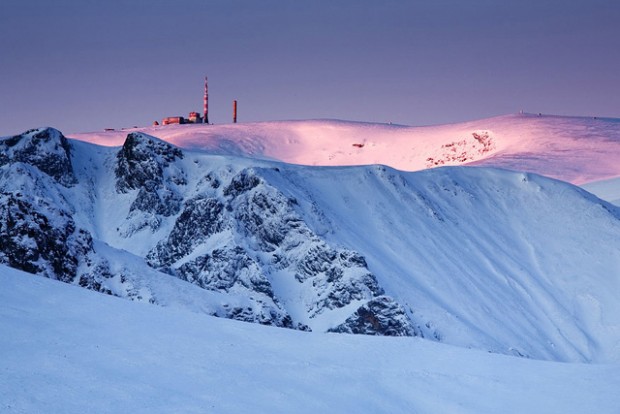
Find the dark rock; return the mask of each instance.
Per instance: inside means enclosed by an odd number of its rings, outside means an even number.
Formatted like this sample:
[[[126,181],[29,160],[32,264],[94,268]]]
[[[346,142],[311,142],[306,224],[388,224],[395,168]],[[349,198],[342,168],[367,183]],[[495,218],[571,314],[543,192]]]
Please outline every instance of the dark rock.
[[[179,194],[166,188],[150,188],[144,187],[139,190],[138,195],[130,207],[130,212],[137,210],[147,212],[151,212],[158,215],[169,216],[176,214],[180,209],[183,200]]]
[[[371,300],[363,305],[342,324],[329,330],[329,332],[373,335],[390,336],[416,336],[417,333],[415,328],[402,306],[389,297],[385,296],[381,296]]]
[[[229,191],[229,195],[233,195],[228,205],[240,230],[255,243],[258,250],[266,252],[274,252],[277,248],[289,250],[297,246],[300,242],[316,239],[316,237],[291,206],[290,199],[272,187],[267,185],[256,177],[247,173],[241,173],[231,180],[239,184],[229,185],[228,189],[233,187],[236,191]]]
[[[113,293],[106,285],[107,280],[112,278],[114,275],[110,271],[106,263],[104,264],[99,264],[95,267],[90,272],[84,273],[79,276],[79,280],[78,284],[82,287],[91,290],[110,295],[113,295]]]
[[[0,166],[11,163],[20,162],[32,165],[51,177],[57,182],[65,186],[71,186],[77,182],[73,169],[71,161],[71,147],[66,137],[58,130],[51,128],[41,128],[27,131],[22,134],[0,141]]]
[[[224,195],[229,196],[236,197],[245,192],[246,192],[259,185],[261,181],[256,175],[251,172],[247,171],[243,171],[232,179],[230,183],[224,190]]]
[[[141,133],[129,133],[123,146],[117,155],[117,162],[115,170],[117,192],[126,193],[131,190],[139,190],[138,194],[130,208],[130,212],[139,211],[165,216],[170,216],[178,213],[182,204],[182,197],[175,188],[180,185],[185,185],[187,181],[184,172],[172,167],[172,163],[178,159],[182,159],[184,155],[180,149],[157,139]]]
[[[178,148],[157,139],[141,133],[129,133],[123,146],[117,155],[117,165],[115,171],[117,178],[116,186],[118,191],[124,193],[130,190],[137,189],[148,186],[149,181],[154,183],[150,188],[161,186],[164,180],[164,176],[163,172],[164,168],[177,159],[183,159],[183,152]],[[177,183],[182,184],[183,180]]]
[[[237,229],[253,249],[260,252],[272,253],[271,262],[262,266],[273,266],[279,271],[288,272],[301,283],[310,283],[316,295],[305,304],[311,318],[325,311],[343,307],[355,300],[370,299],[384,293],[373,274],[368,269],[365,259],[359,253],[344,249],[337,249],[330,247],[311,230],[296,211],[291,199],[259,178],[253,178],[255,173],[247,170],[234,177],[228,188],[230,212],[234,217]]]
[[[261,310],[247,306],[249,307],[234,307],[227,309],[225,313],[221,314],[218,313],[216,316],[252,323],[258,323],[263,325],[274,326],[285,328],[304,330],[309,331],[308,327],[302,324],[295,324],[289,315],[271,311],[264,312]]]
[[[209,236],[222,231],[225,227],[225,221],[223,215],[223,204],[214,198],[207,198],[201,196],[190,200],[186,203],[183,211],[175,222],[174,226],[167,239],[159,243],[147,256],[147,261],[151,266],[158,267],[167,266],[178,260],[191,252],[193,248],[206,241]]]
[[[71,282],[76,277],[79,261],[93,251],[92,239],[89,233],[81,229],[77,229],[71,216],[66,212],[52,205],[46,200],[39,200],[38,205],[33,205],[23,194],[0,193],[0,262],[18,269],[67,282]]]
[[[217,176],[213,173],[209,173],[201,179],[200,183],[207,183],[212,189],[216,189],[220,187],[221,183]]]
[[[318,244],[311,247],[298,263],[296,277],[299,281],[303,281],[311,277],[317,276],[318,274],[327,272],[331,268],[337,257],[337,253],[335,250],[327,248],[324,244]]]

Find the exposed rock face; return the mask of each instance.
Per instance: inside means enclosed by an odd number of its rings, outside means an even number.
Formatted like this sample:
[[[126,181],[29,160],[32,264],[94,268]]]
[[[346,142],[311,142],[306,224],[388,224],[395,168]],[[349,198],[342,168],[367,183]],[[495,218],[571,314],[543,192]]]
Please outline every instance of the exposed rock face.
[[[50,204],[45,200],[34,202],[21,192],[6,193],[0,191],[0,244],[2,248],[0,255],[0,262],[25,271],[42,275],[67,282],[71,282],[76,277],[78,264],[81,259],[87,257],[92,250],[92,239],[89,233],[81,229],[77,229],[73,220],[68,213]]]
[[[198,197],[187,201],[183,211],[176,221],[174,226],[168,237],[166,242],[159,243],[155,250],[151,251],[147,257],[148,262],[155,267],[167,266],[180,259],[190,253],[195,247],[204,242],[211,236],[224,230],[227,224],[224,219],[223,213],[224,207],[222,203],[214,198],[202,197]]]
[[[183,154],[181,150],[155,138],[139,133],[129,133],[123,146],[117,155],[117,165],[115,171],[117,179],[116,187],[119,192],[124,192],[145,187],[150,183],[155,187],[161,187],[167,179],[178,184],[186,183],[182,173],[167,178],[163,170],[177,159],[183,159]]]
[[[228,292],[237,287],[242,287],[265,295],[273,299],[273,294],[269,282],[263,277],[257,263],[239,246],[229,250],[215,249],[209,254],[201,256],[179,267],[177,273],[187,280],[207,289],[219,291]],[[212,275],[208,278],[200,278],[201,273]]]
[[[244,247],[231,240],[235,229],[234,216],[221,196],[222,190],[211,184],[215,182],[212,178],[204,180],[206,191],[187,201],[172,230],[166,239],[158,244],[147,256],[147,262],[153,266],[206,289],[221,292],[235,293],[248,296],[253,304],[252,309],[231,308],[227,316],[232,318],[286,327],[294,327],[292,319],[278,301],[260,263],[250,256]],[[242,183],[243,179],[237,179],[239,192],[248,187],[247,183]],[[205,251],[205,253],[187,261],[187,256],[195,256],[194,251]],[[205,244],[213,246],[209,249],[204,249]],[[304,326],[297,324],[300,329]]]
[[[59,191],[58,183],[62,187],[71,186],[77,183],[72,167],[69,141],[58,131],[51,128],[42,128],[28,131],[22,134],[0,141],[0,262],[31,273],[35,273],[67,282],[73,281],[77,274],[78,265],[92,250],[92,238],[88,232],[77,228],[72,216],[72,212]]]
[[[40,128],[27,131],[22,134],[0,141],[0,166],[10,163],[14,163],[19,162],[31,165],[53,178],[57,182],[65,186],[69,186],[76,183],[76,179],[73,170],[71,160],[71,149],[68,141],[60,131],[52,128]]]
[[[92,290],[125,297],[126,284],[114,283],[117,292],[112,291],[109,279],[115,276],[109,271],[107,262],[98,257],[94,249],[92,235],[86,230],[78,226],[73,217],[74,212],[54,183],[59,178],[48,176],[33,166],[20,163],[11,163],[0,168],[0,263],[28,272],[69,283],[75,283]]]
[[[295,267],[297,271],[294,276],[302,283],[309,279],[314,287],[319,293],[316,301],[308,305],[308,310],[311,316],[317,315],[327,309],[334,309],[343,307],[355,300],[367,299],[384,293],[383,289],[379,286],[374,275],[368,271],[365,259],[356,252],[345,250],[335,250],[330,248],[324,243],[318,243],[309,249],[307,253]]]
[[[280,326],[295,326],[272,283],[276,274],[289,280],[285,283],[295,285],[309,318],[346,306],[355,301],[370,300],[384,294],[375,277],[368,269],[365,259],[357,252],[330,246],[311,230],[295,209],[296,201],[287,197],[269,184],[254,169],[245,169],[228,178],[211,173],[201,181],[199,195],[187,201],[170,234],[146,255],[150,265],[210,290],[245,294],[264,311],[259,312],[259,320]],[[411,325],[406,329],[407,317],[404,312],[399,321],[402,333],[415,333]],[[243,318],[247,318],[247,312],[242,312]],[[373,325],[365,329],[372,332]]]
[[[480,156],[492,151],[496,149],[495,141],[488,131],[482,131],[475,132],[461,140],[443,144],[435,157],[427,157],[426,164],[429,168],[454,162],[463,163],[476,159]]]
[[[294,325],[290,316],[281,305],[275,296],[270,283],[261,270],[260,264],[250,257],[243,248],[237,246],[232,248],[219,248],[185,263],[176,269],[173,273],[182,279],[195,284],[205,289],[221,292],[232,293],[248,296],[254,304],[252,312],[238,308],[234,308],[229,311],[230,318],[289,328],[295,327],[302,328],[300,324]]]
[[[173,163],[184,157],[181,150],[171,145],[152,137],[139,133],[129,133],[122,149],[118,152],[115,171],[116,177],[116,188],[119,193],[126,193],[132,190],[138,190],[138,194],[131,206],[127,225],[123,230],[124,236],[129,236],[147,226],[155,230],[161,225],[161,216],[167,217],[179,213],[183,200],[177,188],[187,183],[185,173]]]
[[[255,251],[269,254],[271,258],[270,263],[264,263],[264,267],[272,271],[286,272],[291,275],[312,294],[306,296],[304,305],[310,317],[316,316],[327,310],[343,307],[355,300],[369,299],[383,293],[374,276],[368,269],[364,258],[356,252],[331,247],[313,232],[294,208],[295,202],[256,176],[251,178],[255,173],[251,171],[243,171],[233,179],[227,189],[234,185],[235,191],[224,191],[229,195],[229,201],[237,229]],[[242,186],[235,184],[240,182],[253,184]]]
[[[390,298],[385,296],[381,296],[374,299],[363,305],[342,324],[329,330],[330,332],[390,336],[415,336],[421,334],[412,325],[410,320],[405,311],[400,305]]]

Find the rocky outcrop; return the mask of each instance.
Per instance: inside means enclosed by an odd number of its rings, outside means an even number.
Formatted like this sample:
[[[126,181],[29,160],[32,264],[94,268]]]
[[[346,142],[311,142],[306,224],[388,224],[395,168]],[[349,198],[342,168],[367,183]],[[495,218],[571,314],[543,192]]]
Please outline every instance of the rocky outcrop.
[[[0,263],[5,263],[12,267],[67,282],[73,281],[77,274],[78,263],[92,251],[92,239],[89,233],[81,229],[77,229],[74,220],[66,211],[59,209],[45,200],[32,200],[26,195],[20,192],[8,193],[0,191],[0,245],[2,249],[0,253]]]
[[[65,186],[72,186],[76,181],[71,161],[71,148],[68,141],[61,132],[53,128],[39,128],[27,131],[23,133],[0,141],[0,166],[12,163],[24,163],[35,167],[52,178],[57,182]]]
[[[177,174],[167,175],[164,170],[171,165],[175,160],[184,158],[181,150],[165,142],[141,133],[129,133],[123,146],[117,155],[117,162],[115,170],[116,176],[116,187],[119,192],[125,192],[146,187],[151,183],[153,187],[162,187],[165,181],[169,181],[179,184],[185,184],[184,174],[179,170]]]
[[[239,294],[249,297],[252,305],[244,308],[232,307],[226,310],[226,316],[235,319],[291,328],[295,326],[303,328],[300,324],[295,325],[290,316],[278,301],[260,263],[250,256],[246,249],[231,240],[234,218],[220,199],[213,194],[202,194],[187,201],[167,238],[158,244],[147,256],[147,263],[160,270],[171,274],[205,289],[220,292]],[[205,253],[188,260],[187,257],[195,256],[195,251],[205,250],[204,245],[213,245]],[[208,183],[215,182],[208,179]]]
[[[371,301],[385,293],[369,270],[365,258],[355,251],[331,246],[310,229],[296,209],[296,201],[274,188],[254,169],[245,169],[233,175],[212,172],[200,181],[198,195],[186,202],[169,235],[147,254],[147,260],[150,265],[209,290],[247,295],[260,311],[254,317],[278,326],[304,326],[301,321],[292,321],[272,282],[274,277],[285,278],[303,298],[302,303],[310,319],[329,311],[342,308],[356,301]],[[407,328],[406,314],[405,319],[399,320],[402,334],[415,332],[412,327]],[[232,316],[247,319],[249,314],[244,311]],[[365,331],[373,331],[372,324]],[[383,328],[377,334],[389,331]]]
[[[239,173],[227,188],[234,186],[235,192],[228,191],[229,196],[228,200],[237,229],[256,251],[269,254],[271,258],[270,263],[264,263],[264,267],[269,271],[286,272],[313,294],[307,295],[304,305],[310,317],[314,317],[326,311],[344,307],[355,300],[369,299],[384,293],[373,274],[368,270],[366,262],[360,254],[346,249],[331,247],[312,231],[294,208],[296,202],[289,198],[257,176],[253,171],[247,170]],[[251,185],[239,185],[235,183],[251,183]]]
[[[309,304],[308,311],[311,316],[315,316],[327,310],[341,308],[356,300],[368,299],[384,293],[383,289],[379,286],[375,276],[368,270],[365,259],[356,252],[343,249],[337,250],[330,248],[324,243],[319,242],[312,246],[295,266],[295,278],[302,283],[310,280],[313,287],[318,293],[315,301]]]
[[[187,184],[186,176],[182,169],[175,165],[175,161],[182,159],[184,155],[180,149],[157,139],[141,133],[130,133],[116,158],[116,188],[119,193],[127,193],[133,190],[139,190],[131,206],[127,225],[121,233],[126,237],[146,227],[156,230],[161,223],[161,216],[165,217],[177,214],[180,210],[183,200],[178,187]]]
[[[482,130],[475,132],[461,140],[443,144],[435,156],[426,158],[426,165],[428,168],[448,164],[448,165],[468,162],[473,161],[486,154],[496,149],[495,140],[489,131]]]
[[[165,241],[158,244],[156,248],[147,255],[147,262],[154,267],[168,266],[190,253],[195,247],[204,242],[211,236],[222,231],[228,224],[223,214],[224,206],[218,199],[204,196],[199,196],[187,201],[182,212],[176,221],[172,230]]]
[[[394,336],[415,336],[420,335],[419,331],[415,329],[411,321],[403,307],[390,298],[385,296],[381,296],[371,300],[357,309],[345,322],[338,326],[329,330],[330,332],[373,335]]]

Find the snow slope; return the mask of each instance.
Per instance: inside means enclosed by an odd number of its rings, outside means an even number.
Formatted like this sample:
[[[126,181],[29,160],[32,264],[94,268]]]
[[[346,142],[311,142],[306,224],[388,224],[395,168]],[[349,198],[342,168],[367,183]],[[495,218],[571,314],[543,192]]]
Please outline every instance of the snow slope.
[[[86,262],[78,267],[90,276],[84,281],[69,274],[66,280],[120,296],[182,307],[183,299],[159,269],[211,291],[202,295],[188,288],[187,308],[223,316],[242,314],[243,319],[291,327],[306,325],[315,331],[348,331],[362,322],[397,319],[405,332],[458,346],[545,360],[589,362],[616,362],[620,360],[620,305],[617,294],[620,283],[620,210],[574,186],[531,174],[492,169],[453,167],[408,173],[381,166],[324,168],[289,165],[278,162],[179,151],[145,135],[133,133],[133,147],[109,148],[71,141],[71,171],[73,180],[54,180],[32,165],[10,161],[1,168],[0,193],[15,205],[31,205],[31,210],[20,211],[29,226],[48,210],[63,212],[47,219],[48,223],[72,221],[71,229],[83,229],[92,237],[91,262],[105,264],[107,271],[93,275]],[[364,316],[364,306],[385,297],[392,301],[389,315]],[[31,225],[10,240],[32,250]],[[17,217],[12,209],[6,217]],[[118,166],[132,166],[127,172]]]
[[[391,338],[299,332],[225,320],[174,309],[153,307],[91,292],[54,281],[36,277],[0,265],[0,413],[54,412],[59,413],[171,413],[241,413],[391,412],[396,413],[575,413],[594,412],[604,414],[617,413],[620,405],[620,367],[616,364],[587,365],[535,361],[458,348],[414,338]]]
[[[266,170],[270,181],[300,201],[305,217],[316,217],[313,211],[321,211],[316,227],[324,230],[326,239],[353,247],[365,256],[369,266],[387,293],[412,310],[414,321],[427,327],[444,342],[535,358],[571,361],[618,361],[620,356],[620,304],[617,293],[620,286],[620,210],[569,184],[530,174],[488,169],[446,168],[414,173],[404,173],[384,167],[374,167],[333,169],[290,167],[285,175]]]
[[[327,166],[382,164],[406,171],[414,171],[442,165],[459,165],[468,164],[490,166],[535,173],[578,184],[620,176],[620,119],[519,114],[448,125],[419,127],[326,120],[290,121],[219,125],[178,125],[138,128],[138,130],[165,140],[183,148],[204,150],[217,154],[238,155],[279,160],[295,164]],[[123,144],[126,134],[132,130],[71,134],[73,138],[103,145],[117,146]]]
[[[620,177],[606,180],[602,180],[589,183],[582,185],[584,189],[594,194],[598,197],[607,201],[613,204],[620,206]]]

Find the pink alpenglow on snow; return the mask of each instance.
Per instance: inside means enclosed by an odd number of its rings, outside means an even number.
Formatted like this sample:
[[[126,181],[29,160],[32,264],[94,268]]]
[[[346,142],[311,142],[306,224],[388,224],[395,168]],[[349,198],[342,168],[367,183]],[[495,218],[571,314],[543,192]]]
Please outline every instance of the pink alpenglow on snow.
[[[407,171],[413,171],[447,165],[470,165],[489,166],[536,173],[577,184],[581,184],[620,176],[620,119],[577,117],[545,116],[517,114],[455,124],[419,127],[327,120],[310,120],[211,125],[204,124],[155,126],[136,129],[183,148],[210,152],[215,154],[249,156],[255,158],[272,159],[301,165],[334,166],[380,164]],[[108,146],[119,146],[123,144],[128,131],[104,131],[100,132],[72,134],[72,138]]]

